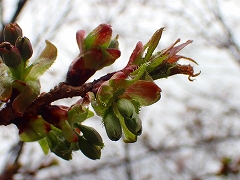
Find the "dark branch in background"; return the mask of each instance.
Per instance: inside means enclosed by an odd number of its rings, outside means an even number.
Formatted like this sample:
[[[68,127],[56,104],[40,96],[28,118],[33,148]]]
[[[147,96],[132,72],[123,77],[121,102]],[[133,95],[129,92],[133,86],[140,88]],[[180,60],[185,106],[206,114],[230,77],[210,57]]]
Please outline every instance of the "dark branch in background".
[[[28,0],[19,0],[17,8],[14,15],[13,16],[11,20],[11,22],[15,22],[20,13],[24,6],[27,1]]]
[[[210,46],[216,47],[227,52],[231,56],[233,61],[234,61],[240,66],[240,44],[236,41],[237,37],[237,28],[235,28],[234,24],[232,25],[229,24],[229,20],[236,19],[236,23],[239,20],[233,16],[231,19],[224,14],[220,9],[224,9],[217,0],[209,1],[203,4],[203,6],[198,6],[195,1],[187,1],[181,0],[182,8],[175,8],[166,5],[162,8],[168,11],[166,12],[169,13],[184,22],[184,18],[187,23],[191,30],[195,30],[192,33],[199,37],[203,40],[205,45]],[[178,29],[180,25],[176,24],[178,25],[176,29]],[[240,6],[236,4],[237,8]],[[212,32],[213,29],[217,29]]]
[[[0,174],[0,179],[2,180],[6,180],[13,179],[13,177],[18,171],[21,167],[21,165],[19,161],[20,155],[21,155],[24,143],[25,142],[19,141],[16,145],[12,146],[12,147],[9,153],[10,153],[10,157],[9,158],[5,165],[4,169],[1,175]]]
[[[66,23],[68,17],[72,9],[72,5],[70,1],[69,0],[68,6],[67,6],[61,10],[60,8],[61,14],[56,17],[54,17],[54,20],[48,22],[44,22],[46,23],[45,26],[41,27],[42,28],[38,30],[39,32],[37,36],[35,36],[35,39],[31,39],[33,47],[35,47],[41,46],[42,41],[42,37],[46,37],[46,39],[50,40],[54,38],[57,34],[56,31],[61,28],[62,25]],[[37,49],[35,48],[35,52],[36,54],[40,54],[41,49]],[[37,25],[34,21],[32,25],[33,27],[37,26]],[[39,23],[38,21],[37,23]],[[55,23],[52,23],[53,22]]]
[[[223,42],[220,39],[218,44],[219,48],[225,48],[236,61],[240,66],[240,48],[236,41],[235,40],[233,36],[233,33],[230,27],[226,24],[223,16],[220,10],[218,2],[216,2],[216,9],[217,10],[213,11],[215,16],[219,22],[222,27],[223,31],[224,31],[226,36]]]

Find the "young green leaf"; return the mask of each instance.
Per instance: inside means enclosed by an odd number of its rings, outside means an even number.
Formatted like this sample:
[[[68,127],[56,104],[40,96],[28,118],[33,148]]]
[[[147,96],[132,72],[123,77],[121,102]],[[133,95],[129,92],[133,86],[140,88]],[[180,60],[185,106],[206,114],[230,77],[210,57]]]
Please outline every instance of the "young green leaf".
[[[45,137],[41,139],[38,141],[38,142],[42,149],[44,153],[44,154],[48,154],[49,152],[49,148],[48,143]]]
[[[22,131],[19,133],[19,136],[22,141],[26,142],[30,142],[37,141],[43,138],[45,135],[41,134],[40,134],[33,129],[33,128],[29,126],[27,127]]]
[[[46,46],[45,48],[40,55],[28,68],[30,68],[30,71],[27,70],[28,74],[25,80],[27,81],[31,80],[33,81],[38,79],[45,71],[49,69],[54,62],[57,56],[57,49],[53,44],[46,40]]]
[[[12,104],[14,110],[16,114],[20,115],[24,115],[23,114],[26,109],[36,98],[39,95],[40,91],[40,85],[39,81],[28,81],[24,87],[23,91],[15,98]],[[19,81],[14,81],[17,82],[22,83]]]
[[[156,48],[160,40],[162,33],[164,29],[165,28],[161,28],[155,32],[149,41],[145,46],[144,48],[148,48],[147,51],[147,52],[143,60],[143,62],[148,61],[149,59],[152,55],[152,54]]]
[[[90,111],[88,107],[84,107],[80,104],[74,104],[76,105],[72,106],[68,112],[68,121],[71,126],[73,126],[74,123],[80,123],[89,118],[95,115],[94,114],[92,111]]]
[[[72,154],[71,143],[68,142],[64,137],[61,131],[62,130],[56,129],[58,128],[53,128],[50,132],[46,137],[46,139],[48,143],[49,149],[50,147],[51,152],[55,153],[56,155],[66,160],[68,160],[72,159]]]

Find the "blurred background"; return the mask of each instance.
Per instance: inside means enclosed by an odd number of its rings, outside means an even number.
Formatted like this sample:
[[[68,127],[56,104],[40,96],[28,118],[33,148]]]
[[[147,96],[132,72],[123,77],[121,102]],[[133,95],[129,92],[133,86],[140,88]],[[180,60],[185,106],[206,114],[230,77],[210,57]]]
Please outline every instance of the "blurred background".
[[[89,160],[80,152],[74,153],[72,161],[65,161],[52,154],[44,155],[38,143],[19,143],[18,130],[14,125],[0,127],[0,173],[4,174],[7,167],[16,165],[20,168],[14,176],[14,180],[82,180],[91,180],[95,179],[104,180],[203,180],[240,179],[240,96],[240,0],[234,0],[128,0],[40,0],[0,0],[0,33],[6,24],[10,22],[16,22],[22,27],[24,35],[30,39],[34,47],[34,53],[33,58],[37,57],[45,45],[45,39],[51,41],[58,49],[58,56],[57,60],[47,73],[41,78],[42,92],[48,91],[64,79],[70,62],[79,54],[75,38],[76,31],[83,28],[87,33],[102,23],[108,23],[112,25],[114,36],[119,34],[120,48],[122,55],[115,64],[96,73],[90,80],[96,79],[106,73],[121,69],[125,66],[132,51],[138,41],[147,42],[155,31],[162,27],[166,27],[157,50],[165,48],[179,38],[184,42],[189,39],[195,40],[192,44],[186,47],[180,54],[194,59],[200,65],[194,65],[195,71],[202,73],[192,82],[188,81],[187,76],[181,75],[159,80],[155,82],[162,88],[162,97],[160,101],[153,105],[141,109],[141,118],[143,122],[143,133],[135,144],[124,144],[121,140],[117,142],[111,142],[107,137],[100,118],[96,117],[86,121],[99,131],[104,138],[105,146],[102,152],[102,159],[95,161]],[[54,103],[61,104],[72,104],[77,98],[62,100]]]

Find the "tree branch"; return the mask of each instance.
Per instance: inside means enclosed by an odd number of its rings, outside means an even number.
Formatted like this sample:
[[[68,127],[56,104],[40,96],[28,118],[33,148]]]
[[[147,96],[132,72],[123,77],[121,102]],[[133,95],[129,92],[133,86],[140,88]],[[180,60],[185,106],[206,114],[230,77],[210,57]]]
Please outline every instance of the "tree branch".
[[[38,115],[41,108],[57,100],[66,98],[70,98],[79,96],[83,97],[85,96],[87,92],[94,92],[102,82],[107,80],[111,78],[113,74],[117,73],[115,72],[104,75],[100,78],[89,83],[86,83],[80,86],[72,86],[62,82],[60,83],[47,93],[43,93],[28,107],[24,113],[24,115]],[[0,110],[0,125],[8,125],[17,121],[18,116],[15,114],[11,104],[11,101],[10,103],[6,103],[6,105],[1,109]]]
[[[11,22],[15,22],[20,13],[24,6],[27,1],[28,0],[19,0],[17,8],[11,20]]]

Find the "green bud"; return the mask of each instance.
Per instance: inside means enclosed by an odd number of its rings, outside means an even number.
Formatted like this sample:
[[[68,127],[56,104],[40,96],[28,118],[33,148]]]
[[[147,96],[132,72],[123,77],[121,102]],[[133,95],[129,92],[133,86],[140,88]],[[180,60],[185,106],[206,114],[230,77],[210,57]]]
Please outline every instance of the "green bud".
[[[141,120],[138,115],[137,113],[134,113],[132,117],[131,118],[124,116],[122,117],[124,117],[124,121],[126,125],[130,132],[131,132],[136,135],[141,135],[142,131],[142,124]]]
[[[126,99],[119,99],[117,103],[117,107],[122,116],[123,116],[124,120],[125,123],[127,127],[132,133],[136,135],[140,135],[142,132],[142,124],[141,120],[136,112],[135,108],[131,101]]]
[[[18,66],[22,61],[22,60],[19,50],[14,46],[8,42],[4,42],[0,44],[0,56],[1,56],[4,63],[5,64],[9,67],[14,68]]]
[[[76,126],[77,127],[78,127],[83,134],[84,138],[92,144],[98,146],[103,147],[104,145],[102,138],[100,135],[94,128],[87,126],[79,124],[75,124]]]
[[[119,119],[117,117],[114,113],[112,109],[111,110],[111,106],[110,109],[107,113],[103,118],[103,123],[105,127],[107,135],[108,135],[109,139],[113,141],[117,141],[121,138],[122,134],[122,130]]]
[[[124,116],[130,117],[134,114],[135,110],[135,108],[131,101],[127,99],[119,99],[117,103],[117,106],[120,113]]]
[[[15,45],[15,42],[19,36],[22,36],[22,30],[20,26],[16,23],[11,23],[5,26],[3,31],[4,41],[6,41],[12,44],[13,45]]]
[[[33,52],[32,46],[30,40],[26,37],[18,37],[16,41],[15,46],[19,49],[21,56],[24,59],[22,60],[26,60],[28,59],[32,56]]]
[[[101,148],[98,146],[96,146],[92,144],[83,137],[81,136],[79,136],[78,142],[80,149],[85,156],[93,160],[100,159],[101,155]]]

